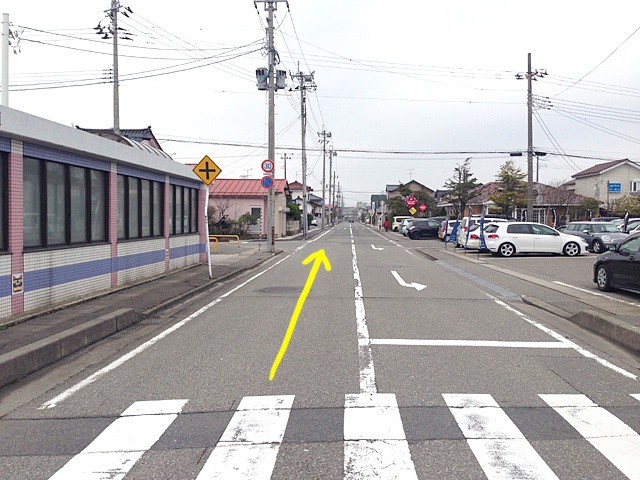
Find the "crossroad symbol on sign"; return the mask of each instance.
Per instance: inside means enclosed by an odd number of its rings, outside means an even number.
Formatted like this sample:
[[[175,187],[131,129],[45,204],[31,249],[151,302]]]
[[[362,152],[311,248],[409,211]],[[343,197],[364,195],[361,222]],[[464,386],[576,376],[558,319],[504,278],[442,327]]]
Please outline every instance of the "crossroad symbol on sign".
[[[194,167],[193,171],[206,185],[210,185],[221,172],[221,170],[209,157],[205,155],[201,161]]]

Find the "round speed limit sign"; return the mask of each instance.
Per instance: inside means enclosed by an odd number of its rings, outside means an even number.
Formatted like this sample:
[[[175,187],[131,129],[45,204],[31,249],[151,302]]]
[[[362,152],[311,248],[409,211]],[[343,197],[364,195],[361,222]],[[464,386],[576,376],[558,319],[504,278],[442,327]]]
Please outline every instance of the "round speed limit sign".
[[[268,159],[267,159],[263,161],[261,166],[263,171],[266,173],[269,173],[273,171],[275,166],[273,161]]]

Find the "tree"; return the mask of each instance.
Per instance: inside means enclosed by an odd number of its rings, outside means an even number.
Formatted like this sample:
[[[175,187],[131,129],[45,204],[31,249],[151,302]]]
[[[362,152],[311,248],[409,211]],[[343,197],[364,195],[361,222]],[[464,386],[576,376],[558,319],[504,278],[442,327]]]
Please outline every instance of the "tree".
[[[626,195],[614,201],[611,209],[614,215],[623,217],[628,209],[631,217],[640,217],[640,197],[632,197]]]
[[[516,207],[525,207],[527,204],[527,184],[524,180],[528,175],[514,164],[513,160],[508,160],[500,168],[500,170],[496,177],[497,182],[499,185],[498,191],[491,195],[490,198],[501,210],[503,215],[511,216]]]
[[[463,215],[469,200],[474,196],[472,192],[479,184],[473,175],[470,170],[470,164],[471,156],[461,164],[459,164],[455,167],[453,176],[445,182],[444,187],[448,190],[447,197],[452,203],[457,203],[458,209],[458,215]]]

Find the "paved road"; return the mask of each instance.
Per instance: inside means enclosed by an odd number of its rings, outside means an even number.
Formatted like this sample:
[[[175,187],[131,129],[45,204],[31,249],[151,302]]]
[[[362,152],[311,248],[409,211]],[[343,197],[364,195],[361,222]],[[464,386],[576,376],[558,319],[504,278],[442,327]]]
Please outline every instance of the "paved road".
[[[13,397],[0,422],[0,479],[190,479],[194,478],[355,479],[384,478],[457,479],[640,478],[640,394],[638,361],[611,344],[594,342],[588,334],[572,334],[570,325],[521,301],[524,292],[536,287],[522,278],[461,259],[430,244],[411,244],[355,224],[343,224],[305,243],[290,242],[274,261],[215,292],[168,311],[157,325],[144,325],[44,371],[25,385],[20,398]],[[304,260],[322,248],[332,269],[319,268],[282,361],[272,382],[268,375],[313,266]]]

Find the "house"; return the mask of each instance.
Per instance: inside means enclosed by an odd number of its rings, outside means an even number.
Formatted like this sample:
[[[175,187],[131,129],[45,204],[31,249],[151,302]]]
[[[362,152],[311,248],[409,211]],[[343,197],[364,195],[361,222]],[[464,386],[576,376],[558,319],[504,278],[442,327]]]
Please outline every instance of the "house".
[[[640,195],[640,164],[627,159],[622,159],[596,165],[572,175],[573,181],[568,183],[569,187],[574,189],[576,194],[594,198],[601,204],[604,210],[609,211],[614,201],[626,196],[635,196]]]
[[[555,187],[539,183],[533,183],[533,192],[535,202],[533,209],[533,217],[532,221],[541,223],[551,226],[564,224],[571,220],[578,219],[580,206],[588,198],[577,194],[564,187]],[[494,213],[490,210],[495,205],[491,199],[492,196],[500,191],[502,185],[498,182],[490,182],[476,187],[473,192],[474,196],[467,202],[467,206],[463,216],[482,214],[483,206],[487,206],[487,213]],[[516,208],[512,215],[518,219],[522,219],[526,206]]]
[[[418,192],[424,192],[433,197],[435,193],[435,191],[428,187],[414,180],[412,180],[407,183],[403,185],[409,188],[410,191],[415,193]],[[386,185],[386,192],[389,200],[401,196],[399,189],[400,185]]]
[[[268,223],[268,190],[262,186],[260,179],[223,179],[217,178],[209,187],[209,207],[215,208],[220,218],[224,214],[231,220],[236,220],[241,216],[248,213],[258,218],[257,224],[250,226],[249,232],[261,236],[266,236]],[[283,179],[276,179],[273,187],[275,195],[275,237],[284,237],[287,233],[287,198],[290,194],[288,183]]]
[[[162,148],[151,130],[151,126],[140,129],[120,129],[119,134],[114,133],[114,129],[93,129],[76,126],[77,129],[119,142],[122,142],[126,139],[151,147],[156,150],[162,151]]]

